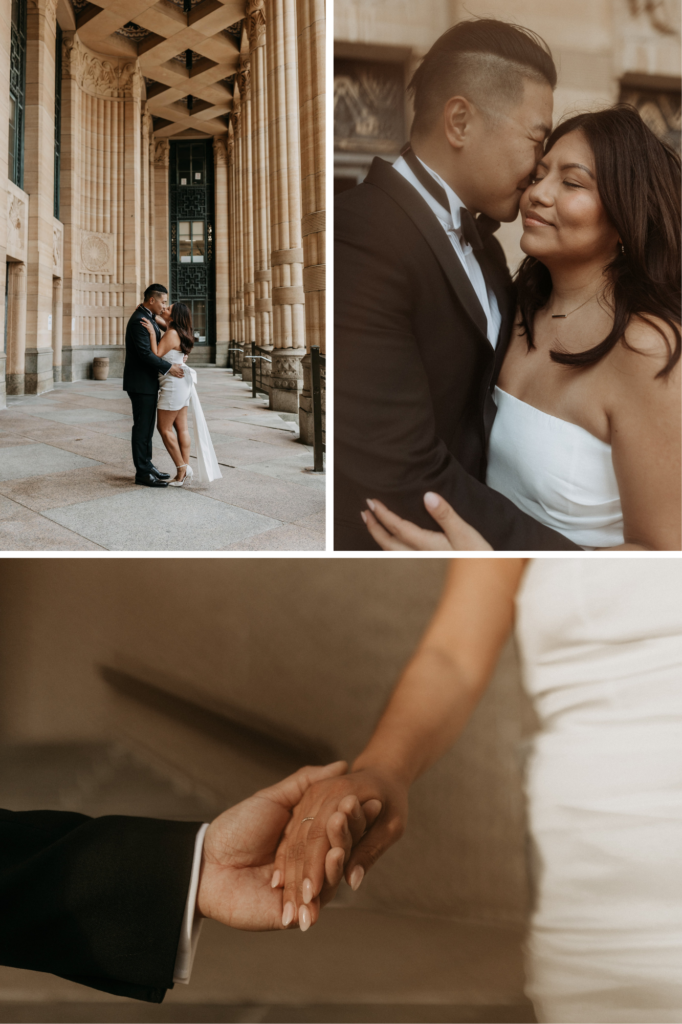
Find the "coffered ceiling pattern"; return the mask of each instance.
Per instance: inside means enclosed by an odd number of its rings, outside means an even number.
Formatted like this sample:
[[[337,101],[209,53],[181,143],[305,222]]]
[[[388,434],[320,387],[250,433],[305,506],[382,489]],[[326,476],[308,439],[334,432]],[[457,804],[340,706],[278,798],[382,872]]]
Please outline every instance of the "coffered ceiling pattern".
[[[156,138],[170,137],[190,129],[217,136],[227,134],[227,115],[232,109],[232,81],[238,69],[242,22],[245,15],[246,0],[151,0],[75,0],[76,30],[82,42],[97,53],[120,57],[137,58],[145,81],[149,111],[155,119],[154,126]]]

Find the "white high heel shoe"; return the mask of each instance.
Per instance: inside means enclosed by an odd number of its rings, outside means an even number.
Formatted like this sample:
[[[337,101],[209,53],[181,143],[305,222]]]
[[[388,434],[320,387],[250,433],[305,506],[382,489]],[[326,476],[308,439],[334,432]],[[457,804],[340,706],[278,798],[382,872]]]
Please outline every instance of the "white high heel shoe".
[[[186,469],[186,473],[182,480],[178,481],[169,481],[168,486],[178,487],[182,487],[185,483],[190,481],[193,476],[193,470],[191,466],[187,464],[182,465],[175,468],[177,469],[184,468]]]

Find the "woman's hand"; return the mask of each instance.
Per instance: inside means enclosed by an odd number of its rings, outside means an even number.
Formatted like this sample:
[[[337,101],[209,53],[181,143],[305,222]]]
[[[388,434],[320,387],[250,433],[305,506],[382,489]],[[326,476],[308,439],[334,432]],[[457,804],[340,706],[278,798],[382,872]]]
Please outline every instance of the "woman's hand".
[[[357,890],[366,872],[386,849],[403,834],[407,817],[407,785],[391,774],[374,768],[364,768],[335,779],[326,780],[310,788],[294,811],[275,858],[275,871],[278,883],[283,885],[283,922],[286,926],[297,920],[304,930],[318,919],[325,879],[325,869],[330,872],[328,860],[332,846],[329,833],[335,827],[343,827],[338,813],[346,817],[350,842],[347,835],[344,844],[333,842],[336,846],[344,845],[345,877],[352,889]]]
[[[489,551],[494,550],[478,531],[464,521],[445,500],[431,491],[424,496],[424,503],[427,510],[440,526],[443,532],[438,532],[426,530],[394,514],[381,502],[376,499],[367,499],[369,511],[360,513],[372,537],[382,549],[395,551],[432,550]]]
[[[148,332],[150,337],[150,344],[152,352],[156,355],[158,355],[157,337],[153,326],[147,318],[143,317],[140,322],[144,325]]]

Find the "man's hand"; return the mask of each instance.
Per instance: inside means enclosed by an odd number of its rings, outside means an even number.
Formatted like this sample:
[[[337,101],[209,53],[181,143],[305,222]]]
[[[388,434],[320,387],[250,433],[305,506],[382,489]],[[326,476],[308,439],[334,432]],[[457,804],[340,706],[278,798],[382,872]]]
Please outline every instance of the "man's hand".
[[[182,367],[178,364],[173,364],[168,372],[169,374],[180,378],[184,378],[184,371]]]
[[[282,889],[272,886],[275,852],[291,816],[291,812],[299,803],[310,786],[340,776],[347,771],[347,762],[337,762],[323,767],[306,767],[272,787],[262,790],[223,813],[210,824],[205,836],[197,903],[199,913],[232,927],[247,930],[282,930]]]
[[[339,813],[346,819],[353,846],[345,867],[345,877],[352,889],[357,890],[366,872],[387,848],[402,835],[407,819],[407,786],[392,775],[373,768],[364,768],[354,772],[317,781],[308,788],[296,809],[277,852],[275,868],[284,887],[283,904],[283,921],[286,925],[297,921],[304,930],[318,919],[320,906],[326,900],[325,873],[330,874],[330,862],[339,856],[333,851],[332,846],[351,846],[334,838],[334,828],[342,827]]]

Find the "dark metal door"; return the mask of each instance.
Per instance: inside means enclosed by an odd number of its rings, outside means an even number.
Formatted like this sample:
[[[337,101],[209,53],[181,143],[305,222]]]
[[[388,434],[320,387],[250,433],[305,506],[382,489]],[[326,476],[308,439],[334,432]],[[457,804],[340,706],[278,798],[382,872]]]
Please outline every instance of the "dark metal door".
[[[170,157],[170,301],[181,301],[190,308],[195,336],[195,345],[215,347],[215,272],[214,249],[214,184],[212,140],[171,140]]]

